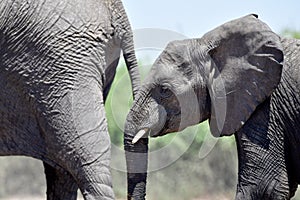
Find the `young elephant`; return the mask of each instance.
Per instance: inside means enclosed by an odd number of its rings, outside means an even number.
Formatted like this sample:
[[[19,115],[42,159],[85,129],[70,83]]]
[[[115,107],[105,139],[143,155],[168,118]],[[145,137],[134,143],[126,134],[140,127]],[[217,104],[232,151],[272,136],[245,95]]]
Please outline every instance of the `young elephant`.
[[[300,137],[298,133],[300,129],[300,40],[279,38],[269,27],[258,19],[256,15],[249,15],[224,24],[209,32],[199,39],[192,39],[171,42],[162,53],[156,61],[145,81],[138,97],[128,115],[125,127],[125,144],[128,174],[128,199],[144,199],[147,171],[147,151],[148,135],[156,137],[172,132],[182,130],[186,127],[209,119],[211,132],[216,136],[226,136],[235,134],[238,148],[239,168],[236,199],[288,199],[293,196],[300,180],[300,174],[298,170],[300,166]]]
[[[134,50],[132,31],[126,13],[120,0],[0,0],[0,156],[15,155],[22,155],[34,157],[43,161],[47,180],[47,199],[56,199],[69,200],[76,199],[78,186],[86,199],[114,199],[110,170],[110,139],[108,133],[104,107],[104,103],[115,75],[121,51],[122,50],[132,82],[132,87],[135,94],[140,87],[140,78]]]

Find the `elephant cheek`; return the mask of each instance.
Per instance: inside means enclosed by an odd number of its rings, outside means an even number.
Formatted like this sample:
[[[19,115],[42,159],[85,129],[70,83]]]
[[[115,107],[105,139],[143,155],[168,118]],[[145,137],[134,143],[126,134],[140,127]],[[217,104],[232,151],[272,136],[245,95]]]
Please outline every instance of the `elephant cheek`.
[[[150,129],[149,134],[154,137],[160,135],[161,132],[163,132],[163,130],[166,124],[167,118],[167,113],[164,107],[158,104],[157,106],[156,104],[155,110],[151,112],[151,115],[149,116],[149,120],[148,124],[145,124],[144,128],[148,128]]]
[[[179,111],[178,114],[173,117],[170,121],[170,122],[174,126],[172,126],[174,131],[181,131],[190,126],[197,124],[202,120],[198,99],[196,94],[192,90],[188,90],[186,93],[177,96],[178,102]]]

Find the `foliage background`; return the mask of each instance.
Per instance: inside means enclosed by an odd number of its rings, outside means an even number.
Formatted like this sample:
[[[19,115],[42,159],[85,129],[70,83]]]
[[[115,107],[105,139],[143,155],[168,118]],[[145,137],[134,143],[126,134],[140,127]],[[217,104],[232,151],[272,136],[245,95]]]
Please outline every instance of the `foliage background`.
[[[169,166],[158,171],[149,173],[148,178],[147,195],[148,199],[162,199],[166,200],[171,199],[233,199],[234,197],[237,180],[237,154],[233,137],[223,138],[219,139],[212,151],[204,158],[199,159],[199,150],[206,138],[205,135],[209,134],[209,129],[207,123],[203,123],[182,133],[184,137],[189,137],[190,131],[198,131],[192,143],[180,158]],[[34,159],[22,157],[0,157],[0,199],[8,199],[9,197],[16,196],[22,197],[27,196],[37,196],[45,198],[45,180],[42,163]],[[122,149],[122,142],[123,138],[122,127],[115,121],[124,120],[127,112],[129,108],[128,97],[123,95],[122,92],[113,92],[117,90],[129,93],[129,84],[118,84],[120,80],[127,76],[126,67],[120,66],[109,97],[108,102],[114,102],[111,95],[120,95],[113,98],[119,99],[116,104],[110,103],[106,103],[106,109],[110,133],[112,144]],[[126,173],[112,169],[114,189],[117,198],[125,199],[126,195]],[[169,143],[174,137],[174,133],[161,138],[155,139],[151,139],[151,149],[159,148]],[[284,36],[300,38],[300,32],[291,29],[287,29],[282,32]],[[185,144],[181,139],[176,141],[176,148],[183,148]],[[141,68],[142,74],[146,74],[147,69]],[[300,195],[296,195],[293,199],[300,199]],[[113,111],[118,111],[116,116]]]

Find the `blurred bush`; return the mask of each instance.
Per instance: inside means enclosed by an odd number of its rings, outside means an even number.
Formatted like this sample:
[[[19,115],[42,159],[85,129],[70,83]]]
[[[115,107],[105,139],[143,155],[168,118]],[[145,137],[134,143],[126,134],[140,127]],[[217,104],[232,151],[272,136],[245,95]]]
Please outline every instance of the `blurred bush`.
[[[300,31],[298,31],[291,29],[287,28],[283,30],[281,34],[282,36],[292,38],[300,39]]]
[[[6,199],[6,197],[13,196],[22,196],[26,195],[39,196],[45,196],[45,182],[44,173],[43,169],[42,162],[35,159],[26,157],[17,156],[15,157],[0,157],[0,198]]]

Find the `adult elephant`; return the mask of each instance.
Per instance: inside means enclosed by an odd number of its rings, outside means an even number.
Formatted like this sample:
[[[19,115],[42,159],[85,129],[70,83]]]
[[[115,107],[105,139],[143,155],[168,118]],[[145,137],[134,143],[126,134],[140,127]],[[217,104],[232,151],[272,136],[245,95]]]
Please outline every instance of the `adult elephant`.
[[[269,27],[258,19],[256,15],[249,15],[229,22],[209,32],[199,39],[192,39],[171,42],[157,59],[141,88],[139,95],[127,117],[125,128],[125,144],[128,173],[128,199],[144,199],[147,171],[147,151],[148,135],[156,137],[172,132],[181,130],[191,125],[209,119],[211,132],[216,136],[226,136],[235,134],[238,148],[239,168],[236,199],[288,199],[293,196],[300,180],[299,170],[300,166],[300,95],[300,40],[282,38],[271,31]]]
[[[131,79],[134,95],[138,89],[140,80],[134,49],[132,31],[124,9],[120,0],[1,0],[0,5],[0,147],[0,155],[22,155],[34,157],[43,161],[47,180],[47,199],[76,199],[78,185],[85,199],[114,199],[110,171],[110,142],[105,115],[104,103],[114,77],[120,54],[122,49]]]

